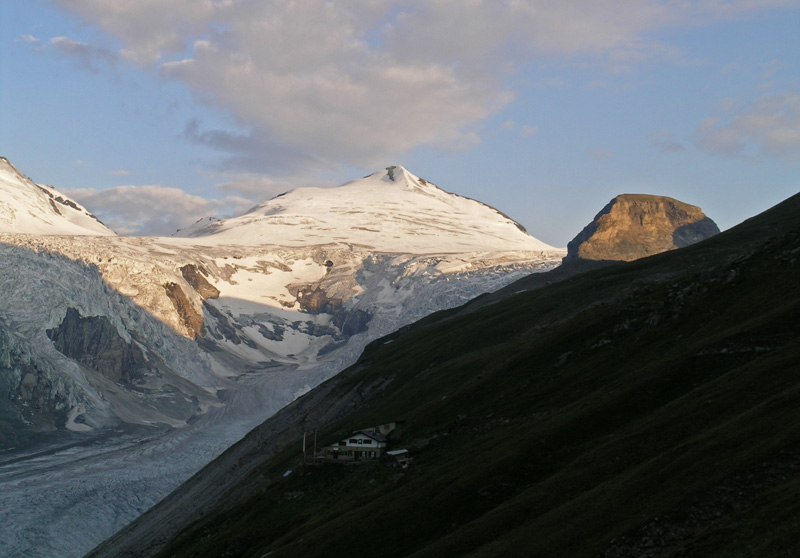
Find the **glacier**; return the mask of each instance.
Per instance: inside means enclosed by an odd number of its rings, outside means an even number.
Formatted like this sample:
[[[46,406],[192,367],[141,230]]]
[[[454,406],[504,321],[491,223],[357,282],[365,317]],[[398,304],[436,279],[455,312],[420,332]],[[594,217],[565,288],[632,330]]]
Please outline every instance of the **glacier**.
[[[566,253],[530,237],[521,226],[493,208],[444,191],[397,165],[334,189],[297,189],[261,204],[244,215],[226,220],[204,220],[170,238],[120,237],[98,227],[81,205],[81,233],[58,221],[63,215],[46,213],[51,224],[19,232],[0,228],[0,257],[5,264],[0,277],[0,387],[8,396],[0,411],[0,555],[78,557],[128,523],[274,412],[352,363],[369,342],[438,310],[454,307],[529,274],[554,268]],[[0,183],[15,195],[0,196],[15,216],[26,214],[35,225],[51,204],[25,205],[14,189],[39,187],[0,160]]]

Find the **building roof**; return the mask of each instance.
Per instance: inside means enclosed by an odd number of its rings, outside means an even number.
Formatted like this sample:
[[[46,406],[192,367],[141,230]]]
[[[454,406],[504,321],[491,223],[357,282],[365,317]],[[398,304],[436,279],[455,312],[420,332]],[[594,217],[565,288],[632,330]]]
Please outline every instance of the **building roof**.
[[[395,450],[387,451],[386,454],[392,456],[396,456],[405,454],[409,453],[407,449],[397,449],[399,450]]]
[[[351,436],[360,434],[370,438],[378,442],[387,442],[387,438],[381,435],[366,431],[360,430],[352,433]]]

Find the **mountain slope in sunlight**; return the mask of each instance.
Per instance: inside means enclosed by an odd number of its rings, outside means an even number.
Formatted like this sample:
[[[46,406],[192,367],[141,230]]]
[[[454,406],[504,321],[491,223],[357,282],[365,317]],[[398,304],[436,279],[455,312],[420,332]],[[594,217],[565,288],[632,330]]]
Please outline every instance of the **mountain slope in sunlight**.
[[[106,236],[115,234],[78,203],[49,186],[36,184],[16,169],[6,158],[0,157],[0,233],[17,233],[43,235],[101,235]]]
[[[196,238],[198,242],[215,242],[241,245],[264,244],[278,244],[284,246],[339,243],[373,251],[408,253],[447,253],[511,251],[555,251],[552,247],[530,236],[522,226],[495,209],[477,201],[450,193],[396,165],[335,188],[300,188],[280,195],[253,208],[242,216],[220,221],[202,220],[195,225],[176,234]]]

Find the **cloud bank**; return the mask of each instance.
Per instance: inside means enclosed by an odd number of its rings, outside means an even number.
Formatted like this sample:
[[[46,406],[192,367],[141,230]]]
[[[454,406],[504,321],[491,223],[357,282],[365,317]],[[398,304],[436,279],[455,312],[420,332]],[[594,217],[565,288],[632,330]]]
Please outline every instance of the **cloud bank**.
[[[327,2],[320,0],[144,0],[136,3],[113,0],[56,0],[57,4],[100,28],[124,46],[114,56],[157,71],[161,76],[186,84],[200,101],[232,115],[240,130],[205,130],[201,122],[190,122],[184,136],[226,154],[223,170],[291,175],[295,169],[336,165],[375,166],[423,144],[443,149],[468,149],[480,143],[480,129],[475,126],[513,101],[514,93],[503,81],[537,57],[589,55],[618,64],[628,65],[670,50],[647,37],[657,30],[676,25],[695,25],[761,9],[797,3],[791,0],[703,0],[676,2],[669,0],[575,0],[567,2],[548,0],[469,0]],[[91,70],[114,62],[110,52],[59,37],[52,45],[72,54]]]
[[[800,161],[800,94],[793,93],[778,95],[764,95],[756,103],[745,107],[726,119],[718,116],[708,118],[701,123],[695,135],[699,147],[713,154],[730,157],[752,156],[756,152],[789,160]]]
[[[87,207],[110,228],[119,234],[143,236],[168,236],[206,216],[215,216],[223,218],[241,214],[254,205],[250,200],[236,196],[231,196],[218,200],[211,200],[188,194],[180,189],[153,185],[143,186],[119,186],[102,190],[86,188],[72,189],[64,189],[65,193]],[[160,208],[155,213],[152,208]]]

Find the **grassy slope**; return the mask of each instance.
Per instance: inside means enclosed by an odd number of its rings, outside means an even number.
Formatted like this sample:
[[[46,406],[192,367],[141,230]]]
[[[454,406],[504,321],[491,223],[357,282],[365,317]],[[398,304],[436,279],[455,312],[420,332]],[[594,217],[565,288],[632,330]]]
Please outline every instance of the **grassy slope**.
[[[354,373],[339,381],[328,396],[334,399],[389,380],[389,386],[320,433],[320,442],[330,442],[355,429],[398,419],[406,420],[396,445],[413,449],[416,466],[404,471],[384,464],[315,467],[298,472],[299,441],[275,457],[257,465],[230,498],[186,530],[159,556],[337,556],[372,547],[380,556],[500,556],[778,555],[800,547],[800,308],[800,199],[794,198],[768,213],[718,237],[684,250],[594,271],[507,299],[460,317],[448,312],[425,320],[425,324],[370,345]]]

